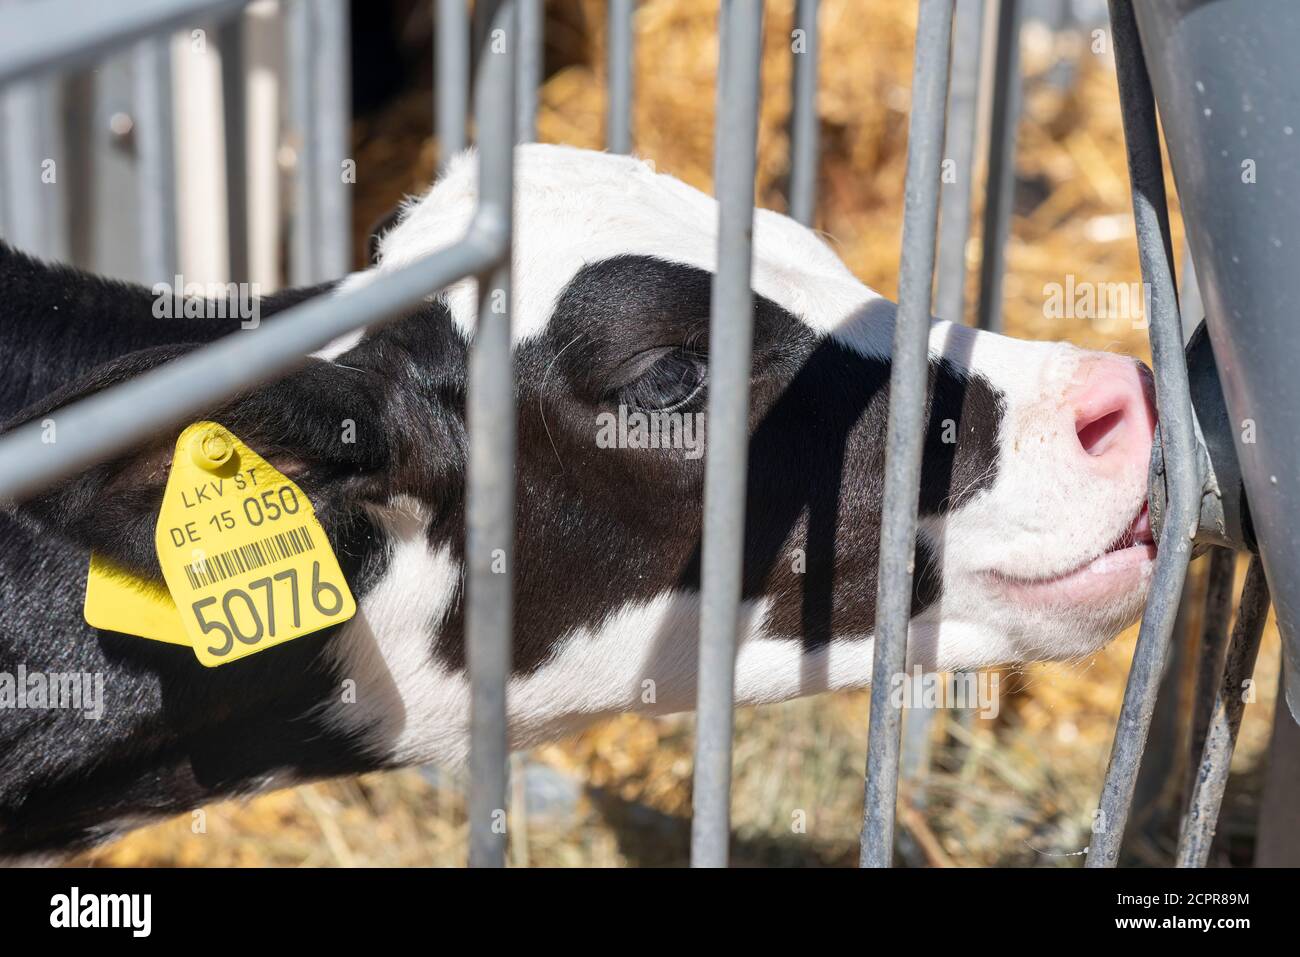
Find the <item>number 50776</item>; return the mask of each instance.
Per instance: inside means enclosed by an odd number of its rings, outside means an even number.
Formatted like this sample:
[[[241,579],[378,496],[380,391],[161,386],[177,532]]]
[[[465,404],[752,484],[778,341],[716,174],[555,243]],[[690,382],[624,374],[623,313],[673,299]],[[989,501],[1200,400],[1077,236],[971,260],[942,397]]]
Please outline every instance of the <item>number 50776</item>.
[[[194,602],[192,608],[197,622],[204,635],[216,633],[220,638],[219,643],[207,649],[216,658],[229,654],[236,641],[252,646],[267,638],[275,638],[286,625],[292,629],[302,628],[302,610],[299,593],[299,577],[296,569],[290,568],[275,574],[249,582],[246,590],[241,588],[228,589],[221,598],[213,596]],[[313,561],[310,596],[315,612],[327,618],[338,615],[344,606],[344,599],[338,587],[321,579],[320,561]],[[219,604],[219,614],[210,619],[205,615],[206,609]],[[277,591],[287,599],[277,604]]]

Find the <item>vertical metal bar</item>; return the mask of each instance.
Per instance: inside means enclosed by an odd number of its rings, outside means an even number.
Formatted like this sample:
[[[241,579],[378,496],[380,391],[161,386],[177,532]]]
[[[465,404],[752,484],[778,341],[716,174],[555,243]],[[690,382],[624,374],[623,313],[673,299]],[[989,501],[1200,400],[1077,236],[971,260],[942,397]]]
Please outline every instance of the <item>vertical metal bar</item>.
[[[1237,555],[1232,549],[1213,548],[1210,555],[1200,641],[1196,644],[1200,651],[1195,678],[1188,743],[1189,758],[1183,792],[1183,801],[1188,800],[1194,791],[1196,776],[1220,683],[1229,637],[1229,625]]]
[[[488,28],[479,57],[475,87],[475,110],[479,152],[479,213],[505,240],[501,263],[479,278],[479,313],[470,352],[468,414],[469,442],[466,563],[467,579],[466,646],[471,691],[469,781],[469,864],[474,867],[500,867],[505,861],[508,740],[506,716],[506,687],[510,671],[513,622],[513,579],[516,427],[510,297],[510,234],[512,213],[515,73],[517,33],[515,0],[497,0],[486,10]],[[494,40],[504,38],[504,49]]]
[[[10,178],[7,167],[8,153],[8,142],[7,125],[5,121],[4,96],[0,91],[0,235],[10,236],[11,232],[8,223],[6,210],[9,200],[7,195]]]
[[[509,820],[511,832],[509,843],[510,867],[527,868],[530,864],[530,856],[528,815],[528,783],[527,779],[528,761],[525,753],[513,753],[508,760],[508,784],[510,791],[510,811]]]
[[[1001,331],[1003,324],[1003,279],[1005,268],[1005,253],[1014,196],[1016,136],[1021,104],[1020,52],[1021,0],[999,0],[992,107],[986,170],[987,184],[983,219],[979,295],[976,325],[982,329]]]
[[[299,285],[337,278],[351,269],[351,206],[350,183],[344,177],[344,162],[348,160],[350,112],[348,29],[348,0],[297,0],[288,11],[291,121],[299,140],[295,185],[295,217],[291,243],[292,280]]]
[[[138,172],[141,233],[141,276],[148,283],[173,280],[177,263],[177,228],[170,41],[168,37],[157,37],[138,42],[134,52],[133,73],[133,97],[136,116],[135,139],[139,161]]]
[[[1249,566],[1229,647],[1188,810],[1179,839],[1177,862],[1178,867],[1204,867],[1207,863],[1246,699],[1244,687],[1253,672],[1269,604],[1269,590],[1260,558],[1253,557]]]
[[[894,330],[881,535],[868,752],[860,862],[863,867],[887,867],[892,863],[902,713],[890,701],[891,678],[904,671],[911,604],[918,502],[921,472],[931,303],[953,7],[953,0],[921,0],[915,45],[903,229],[898,311]]]
[[[335,279],[345,274],[352,268],[351,229],[351,185],[356,175],[345,179],[344,164],[350,161],[350,37],[349,0],[312,0],[315,28],[315,46],[312,64],[312,83],[316,87],[319,115],[316,127],[316,139],[307,159],[318,167],[315,176],[318,234],[313,238],[318,246],[319,280]]]
[[[792,87],[792,110],[790,124],[791,158],[789,211],[792,217],[802,224],[811,226],[815,215],[818,162],[819,115],[817,107],[819,38],[817,21],[819,0],[797,0],[794,23],[796,34],[792,39],[793,72]]]
[[[1278,678],[1272,730],[1266,764],[1265,780],[1260,798],[1253,867],[1300,867],[1300,804],[1294,798],[1300,791],[1300,727],[1292,717],[1285,696],[1286,673],[1285,664]]]
[[[1201,296],[1191,253],[1190,243],[1187,243],[1182,260],[1179,294],[1184,343],[1188,342],[1205,316],[1204,302]]]
[[[141,191],[136,151],[129,146],[129,136],[138,123],[132,107],[132,65],[129,55],[111,57],[94,70],[83,71],[62,79],[62,109],[54,112],[62,139],[71,145],[60,162],[61,199],[65,205],[69,260],[86,269],[121,277],[140,278],[141,261],[139,244],[122,239],[141,235],[138,195]]]
[[[609,151],[617,153],[630,153],[632,148],[631,115],[633,90],[634,44],[632,19],[635,0],[610,0],[608,8],[608,98],[606,132],[606,146]]]
[[[544,0],[515,0],[518,4],[519,33],[516,113],[516,142],[523,143],[535,141],[537,132],[536,123],[539,91],[543,80],[544,60]]]
[[[978,94],[985,0],[956,0],[953,45],[943,159],[953,175],[944,177],[941,189],[941,219],[938,256],[938,271],[935,313],[939,318],[957,323],[963,322],[965,309],[966,249],[970,233],[974,172],[974,153],[978,111]]]
[[[903,721],[900,764],[900,778],[908,787],[910,802],[916,807],[924,807],[928,800],[923,783],[930,767],[933,735],[935,723],[940,714],[938,708],[921,705],[914,705],[907,710]]]
[[[436,79],[435,83],[436,121],[440,169],[445,169],[450,159],[467,147],[467,105],[470,93],[470,24],[467,0],[437,0],[437,22],[435,26],[435,45]]]
[[[247,282],[249,267],[249,216],[248,201],[245,79],[246,75],[243,36],[244,19],[242,13],[222,23],[217,28],[221,73],[223,133],[224,146],[229,267],[229,279],[238,282]],[[312,150],[305,150],[302,159],[310,163]]]
[[[57,105],[58,77],[23,80],[0,91],[0,112],[7,131],[5,139],[7,183],[6,210],[10,240],[32,254],[52,259],[67,260],[69,252],[66,204],[64,200],[65,179],[69,174],[66,152],[61,147],[62,133],[53,118],[62,114]]]
[[[1188,715],[1191,710],[1189,679],[1195,664],[1191,659],[1196,637],[1192,633],[1190,621],[1198,605],[1203,605],[1204,594],[1196,585],[1191,569],[1179,600],[1171,636],[1156,695],[1156,704],[1150,724],[1148,742],[1140,762],[1123,843],[1150,841],[1165,831],[1170,820],[1178,820],[1188,793],[1180,790],[1187,767]]]
[[[1141,761],[1125,841],[1144,840],[1153,848],[1172,820],[1179,820],[1185,811],[1200,754],[1200,744],[1217,689],[1227,637],[1227,625],[1233,575],[1232,552],[1227,550],[1227,596],[1216,594],[1225,550],[1214,548],[1206,561],[1204,589],[1193,583],[1194,572],[1191,568],[1179,602],[1168,655],[1151,723],[1148,742]],[[1179,281],[1180,316],[1185,345],[1203,317],[1189,250],[1185,250]],[[1194,635],[1188,624],[1199,615],[1202,625],[1200,633]]]
[[[293,0],[288,5],[286,13],[289,124],[296,141],[296,158],[293,182],[293,217],[290,235],[290,261],[289,280],[292,284],[307,285],[317,281],[321,271],[315,241],[319,211],[315,207],[314,177],[317,169],[310,156],[315,136],[317,97],[313,82],[313,30],[310,0]]]
[[[257,284],[263,292],[271,292],[283,286],[282,242],[285,228],[281,191],[283,175],[278,159],[283,127],[283,105],[285,100],[283,8],[279,0],[254,0],[246,9],[244,54],[245,72],[245,132],[247,151],[245,175],[249,215],[248,236],[248,281]]]
[[[1226,0],[1191,4],[1174,0],[1147,0],[1134,6],[1143,44],[1151,53],[1149,66],[1208,315],[1206,328],[1223,375],[1221,383],[1239,463],[1262,558],[1274,588],[1273,605],[1288,674],[1287,697],[1293,716],[1300,722],[1300,589],[1284,587],[1300,579],[1300,536],[1292,532],[1300,522],[1300,444],[1292,439],[1300,430],[1300,348],[1292,312],[1278,306],[1300,300],[1300,271],[1295,268],[1295,250],[1300,241],[1300,194],[1284,185],[1295,180],[1297,125],[1292,119],[1272,123],[1265,118],[1300,116],[1300,74],[1294,68],[1294,51],[1300,43],[1300,6],[1290,0]],[[1249,49],[1249,56],[1222,56],[1228,48]],[[1225,165],[1230,163],[1234,175],[1225,185]]]
[[[705,478],[697,732],[695,754],[691,862],[694,867],[725,867],[728,861],[735,652],[740,618],[746,494],[749,398],[752,352],[752,236],[761,53],[762,6],[746,0],[723,0],[720,16],[721,43],[714,145],[714,177],[718,206],[718,266],[712,282],[708,405],[709,437]]]
[[[188,30],[173,39],[173,70],[177,116],[184,118],[185,134],[172,141],[176,154],[176,188],[179,272],[199,282],[227,281],[229,273],[224,159],[220,111],[220,58],[216,43],[209,40],[209,24]],[[299,147],[294,130],[285,138],[293,155],[296,182]],[[295,210],[292,228],[296,232],[299,226]]]
[[[1191,541],[1198,524],[1201,481],[1196,459],[1196,444],[1175,284],[1163,171],[1154,103],[1130,0],[1110,0],[1111,23],[1141,270],[1149,295],[1149,326],[1168,491],[1167,512],[1149,593],[1115,736],[1087,867],[1116,866],[1142,754],[1147,738],[1163,666],[1191,554]]]

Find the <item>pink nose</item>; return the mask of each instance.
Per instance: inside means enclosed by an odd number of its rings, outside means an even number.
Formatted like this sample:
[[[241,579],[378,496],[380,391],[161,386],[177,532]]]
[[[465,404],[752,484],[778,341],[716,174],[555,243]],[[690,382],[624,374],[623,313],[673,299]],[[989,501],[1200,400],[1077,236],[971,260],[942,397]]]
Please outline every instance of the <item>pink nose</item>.
[[[1084,380],[1068,398],[1081,451],[1094,459],[1098,466],[1122,469],[1137,465],[1146,469],[1156,418],[1151,374],[1143,364],[1129,358],[1105,355],[1087,361],[1081,372]]]

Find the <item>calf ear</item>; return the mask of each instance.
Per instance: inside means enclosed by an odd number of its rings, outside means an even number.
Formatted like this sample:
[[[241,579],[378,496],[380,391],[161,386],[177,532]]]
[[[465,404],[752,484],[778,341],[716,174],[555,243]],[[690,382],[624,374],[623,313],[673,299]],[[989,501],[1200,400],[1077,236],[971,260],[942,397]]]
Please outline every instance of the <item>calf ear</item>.
[[[382,497],[391,455],[388,432],[383,426],[386,400],[376,374],[311,359],[306,367],[271,385],[262,386],[192,419],[218,421],[300,486],[309,497],[326,531],[349,520],[364,501]],[[17,508],[20,519],[100,553],[137,572],[156,577],[159,573],[154,546],[154,531],[176,442],[183,425],[148,437],[124,455],[54,485]],[[35,419],[51,418],[57,431],[58,409],[71,401],[121,382],[197,347],[169,346],[136,352],[106,364],[20,414],[8,427]]]

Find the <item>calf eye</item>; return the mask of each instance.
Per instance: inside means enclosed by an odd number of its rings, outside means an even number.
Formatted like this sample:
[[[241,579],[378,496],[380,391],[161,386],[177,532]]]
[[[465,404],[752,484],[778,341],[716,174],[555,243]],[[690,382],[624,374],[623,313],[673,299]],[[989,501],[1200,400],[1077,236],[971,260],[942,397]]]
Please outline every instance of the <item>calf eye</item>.
[[[646,357],[647,365],[627,384],[618,391],[618,399],[622,404],[648,411],[673,411],[689,404],[702,394],[705,385],[707,366],[705,358],[697,353],[683,348],[677,348]]]

